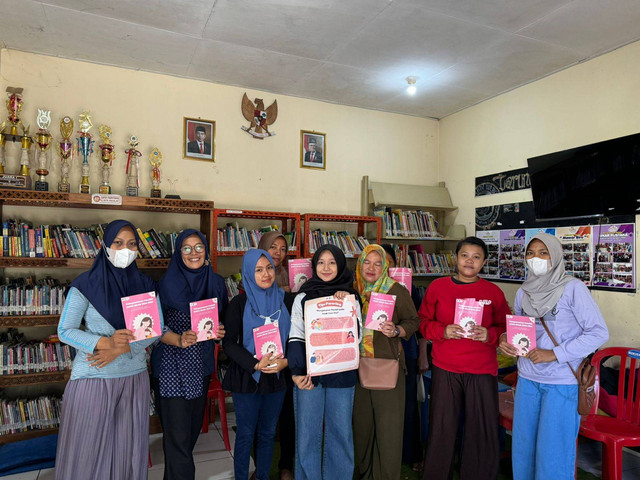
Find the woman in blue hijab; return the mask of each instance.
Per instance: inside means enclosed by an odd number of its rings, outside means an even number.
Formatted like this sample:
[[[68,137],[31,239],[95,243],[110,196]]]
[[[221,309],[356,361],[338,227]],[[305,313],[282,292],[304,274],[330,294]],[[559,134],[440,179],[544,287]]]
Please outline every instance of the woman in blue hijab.
[[[158,290],[160,295],[167,331],[162,338],[162,342],[154,349],[151,359],[153,388],[163,431],[163,446],[165,461],[164,480],[186,480],[195,478],[195,466],[192,452],[201,430],[207,399],[207,394],[210,378],[215,369],[214,344],[212,340],[198,342],[197,336],[191,327],[190,303],[202,300],[217,298],[219,315],[229,303],[226,288],[223,278],[215,273],[209,263],[209,250],[205,236],[197,230],[187,229],[178,236],[175,243],[176,248],[166,273],[160,281]],[[224,329],[221,325],[213,338],[219,340],[224,334]]]
[[[234,471],[236,479],[247,479],[252,446],[255,436],[257,440],[255,459],[257,480],[269,480],[277,422],[287,388],[284,375],[279,373],[289,365],[283,351],[276,354],[265,353],[259,361],[256,357],[256,347],[254,339],[254,329],[277,322],[281,346],[285,349],[290,327],[290,309],[293,297],[286,293],[275,284],[275,267],[272,259],[266,251],[253,248],[244,255],[242,265],[242,280],[246,292],[233,298],[224,315],[226,334],[222,342],[223,348],[230,359],[231,363],[223,381],[223,388],[232,392],[236,416],[237,428],[234,451]]]
[[[55,475],[56,480],[66,480],[90,477],[96,480],[142,480],[147,478],[147,464],[149,429],[149,382],[145,350],[156,338],[130,343],[134,333],[126,329],[121,298],[138,294],[155,291],[155,281],[138,271],[136,264],[138,238],[135,227],[125,220],[117,220],[110,223],[105,230],[103,244],[90,270],[77,277],[71,284],[58,327],[59,339],[77,349],[70,380],[65,388],[56,458]]]

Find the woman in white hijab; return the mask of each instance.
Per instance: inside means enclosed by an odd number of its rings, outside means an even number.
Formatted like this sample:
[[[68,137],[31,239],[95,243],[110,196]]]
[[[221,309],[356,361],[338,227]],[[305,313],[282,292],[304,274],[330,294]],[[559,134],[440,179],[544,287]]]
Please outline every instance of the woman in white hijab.
[[[514,480],[527,480],[544,479],[569,480],[574,478],[575,468],[576,440],[581,419],[577,412],[578,398],[577,381],[570,367],[577,368],[583,359],[608,341],[608,330],[598,306],[583,282],[565,273],[562,245],[556,237],[541,232],[532,238],[526,249],[526,259],[529,272],[528,277],[516,294],[514,309],[516,315],[536,317],[536,348],[518,359],[518,381],[515,395],[512,456]],[[504,333],[501,338],[500,347],[503,352],[514,357],[519,353]],[[557,343],[556,347],[539,319],[543,319]]]

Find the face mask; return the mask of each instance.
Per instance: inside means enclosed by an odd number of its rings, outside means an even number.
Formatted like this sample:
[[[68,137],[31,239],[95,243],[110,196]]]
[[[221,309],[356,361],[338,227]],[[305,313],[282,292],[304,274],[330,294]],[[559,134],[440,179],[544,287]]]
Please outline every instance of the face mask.
[[[545,259],[542,259],[538,257],[533,257],[535,258],[527,259],[527,264],[532,273],[536,276],[540,276],[544,275],[548,273],[549,267],[549,261]]]
[[[126,268],[134,262],[137,256],[137,252],[129,249],[125,248],[118,250],[114,250],[108,247],[107,246],[108,259],[114,267],[123,269]]]

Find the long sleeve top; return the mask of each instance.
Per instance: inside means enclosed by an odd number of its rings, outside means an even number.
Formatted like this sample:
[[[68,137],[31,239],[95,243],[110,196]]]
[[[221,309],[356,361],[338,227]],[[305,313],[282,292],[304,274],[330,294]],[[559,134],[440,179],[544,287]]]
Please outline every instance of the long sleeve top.
[[[559,344],[556,348],[540,321],[536,318],[536,348],[553,350],[558,361],[534,364],[529,358],[518,357],[518,375],[524,378],[541,383],[561,385],[576,384],[577,381],[567,363],[568,361],[575,370],[583,359],[603,345],[609,338],[608,329],[598,306],[584,283],[576,279],[565,285],[563,294],[554,308],[543,317],[549,329]],[[519,289],[515,296],[514,308],[516,315],[533,316],[522,310],[523,289]]]
[[[77,352],[72,367],[71,380],[86,378],[119,378],[137,374],[147,370],[146,348],[158,340],[158,337],[135,342],[130,344],[130,352],[124,353],[102,368],[92,367],[87,359],[87,354],[93,354],[97,344],[101,337],[111,337],[115,332],[115,328],[95,309],[84,295],[73,286],[68,293],[58,327],[58,335],[61,341],[75,348]],[[162,328],[164,328],[164,322],[160,305],[158,300]],[[85,329],[79,328],[84,319]]]

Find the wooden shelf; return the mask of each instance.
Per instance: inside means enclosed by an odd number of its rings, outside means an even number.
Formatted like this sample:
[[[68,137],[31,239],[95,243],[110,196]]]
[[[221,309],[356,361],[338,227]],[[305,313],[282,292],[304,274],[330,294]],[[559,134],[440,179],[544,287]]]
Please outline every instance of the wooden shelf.
[[[460,238],[444,237],[410,237],[394,236],[389,237],[382,237],[380,241],[397,242],[401,241],[406,242],[415,242],[419,243],[427,241],[442,241],[457,242],[463,239]]]
[[[59,321],[60,315],[32,315],[10,316],[0,316],[0,327],[13,327],[17,328],[28,327],[44,327],[57,326]]]
[[[53,428],[43,429],[37,429],[31,430],[24,432],[20,432],[9,434],[0,435],[0,445],[4,444],[11,443],[38,437],[50,435],[58,433],[58,427]]]
[[[92,266],[94,259],[90,258],[53,258],[31,257],[0,257],[0,268],[65,268],[88,269]],[[136,262],[139,268],[159,268],[164,269],[168,267],[170,260],[169,258],[157,258],[155,259],[137,259]]]
[[[68,381],[70,374],[70,370],[61,370],[63,371],[43,372],[22,374],[0,375],[0,388],[19,386],[43,384],[62,382]]]
[[[248,251],[246,250],[232,250],[230,251],[218,251],[217,254],[219,256],[242,256]],[[298,250],[294,250],[296,251],[289,251],[287,255],[287,256],[295,258],[299,257],[298,256]]]
[[[315,222],[351,223],[357,225],[357,236],[364,236],[365,232],[365,225],[373,223],[376,229],[376,234],[375,243],[380,243],[381,235],[381,221],[380,217],[370,216],[340,215],[308,213],[301,216],[304,223],[304,251],[303,256],[307,258],[313,255],[309,243],[309,237],[311,229],[310,223]],[[346,255],[346,258],[357,258],[358,255]]]

